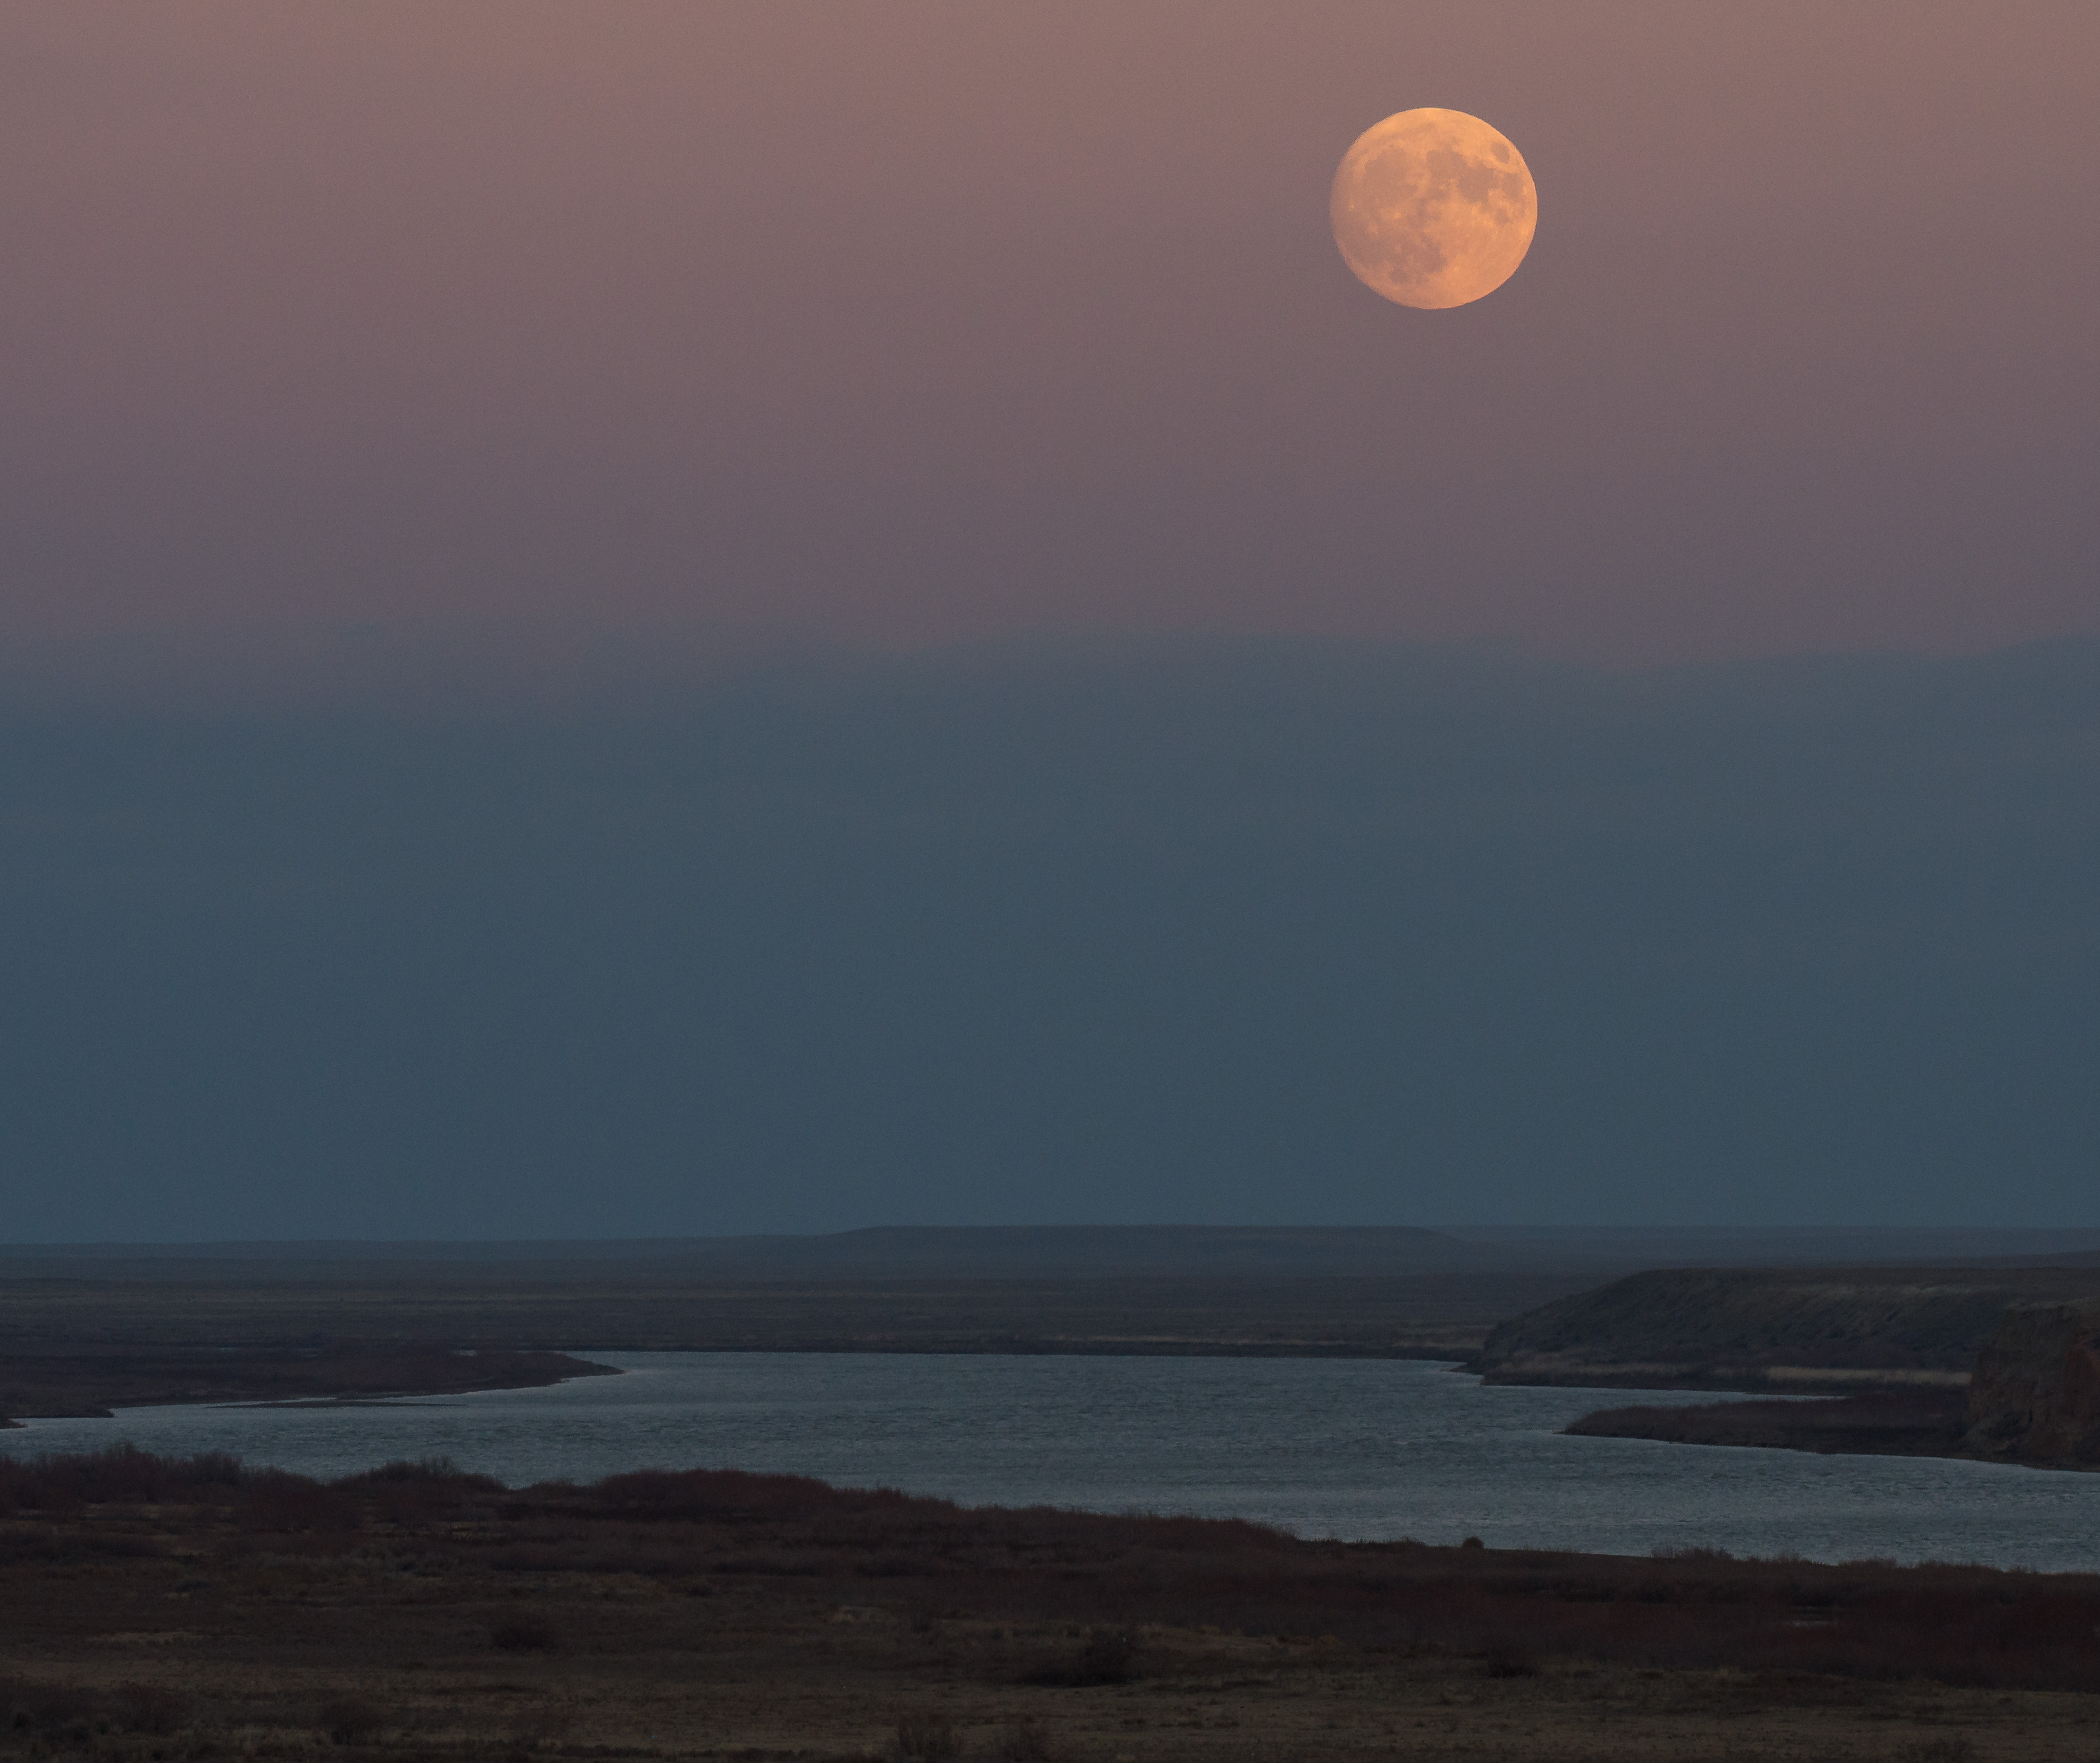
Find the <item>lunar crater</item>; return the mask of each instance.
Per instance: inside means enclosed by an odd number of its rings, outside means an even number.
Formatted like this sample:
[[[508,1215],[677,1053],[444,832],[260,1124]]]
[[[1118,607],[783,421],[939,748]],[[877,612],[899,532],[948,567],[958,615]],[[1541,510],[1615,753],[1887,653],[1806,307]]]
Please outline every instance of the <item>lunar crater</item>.
[[[1338,246],[1350,268],[1367,286],[1396,303],[1421,309],[1445,308],[1476,301],[1502,285],[1524,260],[1536,229],[1537,194],[1529,168],[1513,144],[1484,121],[1461,112],[1426,108],[1399,113],[1369,129],[1353,144],[1337,169],[1330,196],[1330,216]]]

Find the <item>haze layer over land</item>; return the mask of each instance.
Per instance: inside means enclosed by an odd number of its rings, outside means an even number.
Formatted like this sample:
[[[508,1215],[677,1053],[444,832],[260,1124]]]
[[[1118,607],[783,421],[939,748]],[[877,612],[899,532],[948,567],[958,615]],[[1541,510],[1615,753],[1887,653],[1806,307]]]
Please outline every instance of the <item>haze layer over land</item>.
[[[1434,7],[1396,0],[750,7],[661,0],[342,0],[329,7],[69,0],[0,14],[0,1138],[11,1235],[50,1240],[692,1235],[929,1222],[2093,1224],[2100,1124],[2100,527],[2090,517],[2100,377],[2089,290],[2100,283],[2100,10],[2071,1]],[[1329,182],[1348,144],[1381,117],[1427,106],[1487,118],[1522,151],[1541,204],[1522,272],[1462,310],[1404,311],[1360,285],[1334,250]]]
[[[51,1240],[690,1235],[916,1222],[2093,1224],[2100,1112],[2100,648],[2067,643],[1961,661],[1862,657],[1610,674],[1421,648],[1254,641],[785,661],[682,686],[646,678],[555,706],[363,678],[311,710],[190,687],[118,703],[45,674],[11,684],[0,727],[0,972],[11,1236]]]

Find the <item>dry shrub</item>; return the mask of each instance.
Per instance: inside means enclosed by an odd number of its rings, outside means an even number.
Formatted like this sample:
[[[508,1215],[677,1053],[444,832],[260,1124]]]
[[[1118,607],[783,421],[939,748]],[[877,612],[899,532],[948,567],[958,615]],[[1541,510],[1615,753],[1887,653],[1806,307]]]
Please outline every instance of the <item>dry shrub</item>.
[[[917,1760],[917,1763],[947,1763],[959,1754],[961,1743],[947,1715],[936,1711],[921,1711],[905,1713],[898,1721],[894,1741],[896,1755],[901,1759]]]
[[[117,1722],[128,1731],[163,1737],[178,1731],[190,1719],[191,1700],[183,1691],[167,1685],[139,1682],[124,1685],[116,1691],[113,1699]]]
[[[364,1517],[360,1503],[346,1493],[302,1476],[270,1469],[254,1475],[237,1509],[237,1521],[244,1530],[276,1532],[346,1532],[358,1528]]]
[[[491,1477],[463,1470],[451,1458],[437,1454],[417,1460],[395,1459],[375,1469],[342,1478],[338,1485],[354,1488],[388,1486],[412,1486],[447,1491],[483,1494],[505,1492],[502,1484]]]
[[[728,1470],[668,1471],[649,1469],[606,1478],[587,1491],[597,1504],[611,1506],[623,1516],[642,1518],[766,1521],[863,1516],[886,1509],[936,1509],[955,1513],[951,1502],[911,1500],[894,1489],[840,1490],[811,1478]]]
[[[862,1561],[855,1569],[859,1576],[868,1578],[894,1578],[924,1576],[929,1572],[929,1563],[918,1558],[898,1554],[887,1554]]]
[[[1532,1677],[1538,1674],[1539,1666],[1534,1655],[1520,1645],[1504,1640],[1490,1646],[1483,1656],[1486,1674],[1489,1678],[1507,1679]]]
[[[43,1465],[0,1460],[0,1516],[12,1517],[19,1513],[31,1513],[46,1518],[69,1518],[78,1515],[87,1504],[82,1494],[68,1481],[38,1473]]]
[[[1136,1675],[1136,1643],[1128,1633],[1116,1630],[1097,1630],[1088,1635],[1074,1662],[1071,1681],[1079,1686],[1118,1685],[1130,1682]]]
[[[369,1500],[384,1522],[413,1528],[506,1493],[501,1482],[488,1476],[463,1471],[448,1457],[433,1456],[415,1460],[399,1460],[338,1481],[333,1486],[346,1493]]]
[[[152,1538],[95,1527],[92,1523],[80,1523],[78,1512],[68,1514],[46,1508],[34,1515],[42,1522],[18,1527],[0,1538],[0,1565],[36,1562],[55,1564],[143,1559],[159,1556],[162,1549]]]
[[[522,1748],[531,1749],[544,1744],[555,1743],[567,1737],[575,1725],[575,1711],[566,1704],[551,1703],[531,1710],[521,1717],[513,1727],[512,1741]]]
[[[75,1513],[84,1505],[117,1503],[174,1503],[223,1500],[240,1490],[247,1477],[238,1459],[227,1453],[206,1453],[188,1458],[161,1457],[126,1442],[99,1451],[46,1455],[27,1460],[0,1458],[0,1514],[29,1510],[51,1515]]]
[[[383,1712],[369,1701],[353,1697],[344,1697],[324,1703],[316,1712],[316,1723],[332,1741],[339,1744],[361,1744],[374,1738],[386,1724]]]
[[[498,1650],[514,1653],[556,1651],[559,1641],[555,1629],[544,1619],[536,1615],[520,1615],[510,1618],[492,1626],[489,1634],[490,1644]]]
[[[1026,1681],[1074,1688],[1123,1685],[1136,1677],[1136,1646],[1129,1633],[1118,1629],[1096,1629],[1088,1633],[1079,1649],[1063,1664],[1030,1674]]]
[[[99,1711],[95,1698],[73,1686],[38,1682],[10,1676],[0,1678],[0,1731],[48,1736],[84,1734]]]
[[[1040,1724],[1032,1717],[1025,1717],[1011,1726],[1000,1741],[997,1755],[1006,1763],[1052,1763],[1055,1754]]]

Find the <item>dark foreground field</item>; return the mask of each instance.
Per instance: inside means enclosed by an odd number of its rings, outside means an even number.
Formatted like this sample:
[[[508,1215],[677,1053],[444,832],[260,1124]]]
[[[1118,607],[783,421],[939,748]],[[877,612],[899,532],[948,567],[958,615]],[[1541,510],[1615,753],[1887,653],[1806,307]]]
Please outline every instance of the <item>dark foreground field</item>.
[[[1246,1524],[987,1510],[739,1474],[642,1474],[518,1491],[433,1468],[399,1467],[327,1487],[215,1459],[173,1464],[122,1451],[41,1466],[0,1464],[0,1753],[120,1757],[959,1756],[1088,1760],[1408,1757],[1495,1759],[2090,1760],[2100,1748],[2100,1581],[1959,1569],[1526,1554],[1462,1549],[1302,1543]]]

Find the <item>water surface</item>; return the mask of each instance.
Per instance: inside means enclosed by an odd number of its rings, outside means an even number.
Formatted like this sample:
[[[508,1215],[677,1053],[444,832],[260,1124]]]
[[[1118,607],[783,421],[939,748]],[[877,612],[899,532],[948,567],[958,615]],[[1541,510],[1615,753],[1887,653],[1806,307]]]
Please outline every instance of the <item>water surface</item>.
[[[846,1485],[885,1485],[978,1505],[1049,1505],[1249,1518],[1309,1535],[1451,1542],[1476,1534],[1489,1544],[1630,1553],[1688,1545],[1823,1559],[1963,1560],[2047,1570],[2100,1570],[2100,1477],[1939,1460],[1842,1456],[1562,1437],[1557,1429],[1586,1411],[1633,1400],[1675,1404],[1714,1400],[1710,1394],[1491,1387],[1446,1368],[1412,1361],[742,1354],[597,1354],[629,1373],[541,1389],[347,1406],[154,1407],[124,1410],[114,1421],[42,1421],[0,1437],[8,1454],[98,1447],[125,1438],[158,1452],[230,1450],[252,1462],[333,1477],[399,1458],[441,1454],[514,1486],[554,1478],[585,1481],[638,1467],[730,1467],[801,1474]]]

